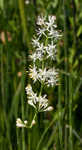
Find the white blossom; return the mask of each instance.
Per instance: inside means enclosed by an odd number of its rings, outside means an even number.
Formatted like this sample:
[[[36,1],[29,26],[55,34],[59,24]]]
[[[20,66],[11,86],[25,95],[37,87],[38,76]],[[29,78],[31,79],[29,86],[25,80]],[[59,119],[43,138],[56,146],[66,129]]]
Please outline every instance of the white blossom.
[[[34,47],[39,47],[40,44],[39,39],[35,39],[37,38],[33,39],[32,38],[32,43]]]
[[[40,28],[37,30],[37,34],[40,40],[40,38],[43,34],[46,38],[47,36],[45,32],[47,30],[44,28]]]
[[[29,122],[26,120],[25,119],[24,124],[27,124]]]
[[[57,49],[56,48],[56,44],[53,44],[53,40],[50,45],[49,43],[48,46],[45,47],[47,54],[47,58],[51,58],[51,60],[55,60],[56,58]]]
[[[29,83],[27,87],[26,85],[25,91],[26,89],[26,94],[30,95],[31,92],[32,94],[32,88],[30,84]]]
[[[45,18],[42,14],[41,16],[38,16],[37,21],[37,25],[40,25],[41,26],[45,24]]]
[[[35,108],[35,115],[39,112],[52,111],[53,109],[53,107],[49,105],[47,97],[47,95],[40,95],[42,94],[43,86],[45,85],[49,87],[49,86],[53,87],[53,86],[58,84],[58,71],[53,67],[52,69],[51,64],[49,67],[50,62],[51,62],[52,65],[53,60],[56,60],[56,56],[57,52],[56,45],[58,39],[62,36],[57,29],[56,21],[56,17],[54,16],[43,17],[43,15],[39,16],[38,15],[37,24],[39,28],[36,32],[36,38],[35,36],[32,40],[32,44],[34,48],[33,51],[33,53],[29,56],[33,64],[33,66],[30,66],[29,69],[29,77],[33,80],[34,84],[37,80],[38,81],[41,83],[41,87],[40,92],[38,95],[37,93],[33,91],[32,87],[29,83],[25,88],[28,100],[28,104]],[[35,116],[32,121],[30,126],[27,126],[28,124],[27,120],[22,121],[19,117],[16,121],[16,126],[19,127],[27,127],[31,128],[35,123]],[[48,64],[46,61],[49,61],[50,58],[50,61]],[[47,19],[48,21],[45,20]]]
[[[54,109],[52,108],[54,107],[50,106],[43,111],[52,111]]]
[[[46,68],[43,69],[39,68],[39,70],[36,70],[36,67],[32,68],[30,68],[30,73],[29,74],[30,78],[32,78],[35,83],[38,79],[41,83],[44,82],[47,86],[51,86],[54,87],[52,86],[57,85],[58,81],[58,73],[55,68],[51,68],[47,70]],[[31,90],[30,90],[32,94],[32,89],[30,86]],[[28,91],[27,89],[26,91]]]
[[[58,81],[58,73],[55,68],[51,68],[47,71],[46,76],[46,82],[47,86],[51,86],[54,87],[52,86],[57,85]]]
[[[48,22],[44,23],[47,25],[47,30],[48,30],[52,27],[56,28],[58,26],[55,24],[56,16],[48,16]]]
[[[51,29],[48,29],[49,34],[48,32],[48,38],[55,38],[53,39],[57,40],[63,35],[59,34],[59,33],[56,29],[55,31],[53,27],[49,28]]]
[[[48,99],[47,99],[45,94],[42,98],[42,96],[37,96],[37,94],[32,91],[32,92],[28,94],[28,92],[27,92],[28,98],[28,104],[32,106],[39,112],[48,111],[53,110],[49,108],[51,108],[51,106],[49,106],[48,101]],[[29,90],[28,91],[30,91],[29,88],[31,87],[32,90],[31,84],[30,86],[28,86],[25,88]]]
[[[28,122],[26,119],[23,124],[23,121],[19,118],[17,118],[16,122],[16,126],[19,127],[26,127],[26,126]]]
[[[29,4],[29,0],[25,0],[25,4]]]
[[[29,72],[30,79],[31,77],[34,81],[35,83],[37,81],[38,77],[37,69],[35,65],[34,65],[33,69],[32,67],[30,67]]]
[[[46,67],[44,70],[40,69],[39,70],[39,75],[38,76],[40,81],[44,81],[44,83],[48,86],[52,86],[52,87],[57,84],[58,80],[58,72],[53,68],[46,70]]]

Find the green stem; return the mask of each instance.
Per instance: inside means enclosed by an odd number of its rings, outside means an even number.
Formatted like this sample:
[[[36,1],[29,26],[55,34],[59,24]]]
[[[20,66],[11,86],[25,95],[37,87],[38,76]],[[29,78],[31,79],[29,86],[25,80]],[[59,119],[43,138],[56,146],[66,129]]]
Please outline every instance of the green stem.
[[[44,138],[44,137],[48,131],[55,121],[55,116],[52,121],[51,121],[49,125],[45,130],[42,135],[38,144],[36,148],[36,150],[39,150],[41,144]]]
[[[73,146],[72,133],[72,79],[73,78],[69,77],[69,127],[70,125],[69,132],[69,149],[72,150],[73,150]]]
[[[65,62],[65,71],[67,74],[68,70],[68,42],[67,39],[68,41],[67,36],[67,26],[66,21],[67,23],[66,17],[66,13],[67,7],[66,9],[67,1],[65,0],[63,0],[63,4],[64,14],[64,48]],[[69,77],[65,76],[65,111],[66,109],[65,116],[65,125],[68,123],[68,78]],[[65,150],[69,149],[67,148],[68,142],[67,143],[68,139],[68,129],[65,127]]]
[[[27,24],[26,19],[25,12],[24,8],[25,10],[24,5],[24,0],[18,0],[19,8],[21,20],[22,25],[22,29],[24,33],[24,38],[26,42],[27,47],[30,49],[30,43],[29,36],[27,28]]]
[[[4,7],[4,0],[0,0],[0,7],[3,11]]]
[[[35,112],[35,114],[33,118],[30,126],[28,127],[31,128],[32,128],[33,124],[33,120],[34,122],[37,116],[37,112]]]
[[[24,72],[22,72],[22,81],[21,79],[22,84],[22,88],[21,91],[22,89],[21,96],[21,101],[22,113],[22,118],[24,121]],[[25,141],[24,128],[22,128],[22,150],[25,150]]]
[[[58,102],[58,107],[59,117],[58,121],[59,127],[58,125],[59,129],[59,137],[60,145],[60,149],[62,150],[62,141],[63,143],[62,136],[62,124],[61,120],[62,122],[61,116],[62,118],[61,113],[61,108],[62,110],[61,101],[62,97],[61,86],[61,81],[59,81],[58,92],[58,97],[59,95]]]
[[[10,133],[9,135],[10,131],[9,124],[9,120],[7,119],[9,119],[7,115],[6,114],[5,100],[6,99],[5,96],[5,91],[4,82],[5,84],[4,79],[4,72],[3,59],[3,47],[4,46],[0,47],[1,53],[1,89],[2,99],[3,113],[5,122],[6,130],[6,134],[9,144],[9,150],[12,150],[12,146],[10,140],[11,142],[10,138],[11,140],[10,135]]]

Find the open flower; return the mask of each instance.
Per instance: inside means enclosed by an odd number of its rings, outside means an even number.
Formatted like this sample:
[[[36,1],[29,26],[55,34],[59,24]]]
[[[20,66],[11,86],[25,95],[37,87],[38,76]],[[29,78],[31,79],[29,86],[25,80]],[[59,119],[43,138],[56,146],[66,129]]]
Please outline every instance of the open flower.
[[[33,68],[31,66],[29,70],[30,74],[29,72],[30,79],[31,77],[34,81],[35,83],[37,81],[38,77],[37,69],[35,65]]]

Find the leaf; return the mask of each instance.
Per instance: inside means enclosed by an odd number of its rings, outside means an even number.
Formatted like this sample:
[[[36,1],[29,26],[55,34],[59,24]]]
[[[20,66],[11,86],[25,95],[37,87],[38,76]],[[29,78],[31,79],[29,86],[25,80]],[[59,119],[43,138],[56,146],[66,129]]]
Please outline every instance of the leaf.
[[[82,33],[82,26],[80,26],[77,32],[77,37],[79,37]]]

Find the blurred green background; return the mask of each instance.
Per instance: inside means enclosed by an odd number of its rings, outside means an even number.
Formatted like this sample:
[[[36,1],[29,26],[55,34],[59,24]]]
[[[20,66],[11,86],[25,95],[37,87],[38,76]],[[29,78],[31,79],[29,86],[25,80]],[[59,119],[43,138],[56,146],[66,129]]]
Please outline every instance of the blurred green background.
[[[0,0],[0,150],[82,150],[82,0],[30,0],[28,5],[25,0]],[[29,63],[28,58],[29,51],[31,50],[31,42],[32,38],[35,33],[37,16],[42,13],[45,15],[56,15],[58,29],[62,31],[62,39],[58,43],[58,47],[57,66],[59,69],[60,77],[59,86],[52,88],[45,89],[45,93],[49,95],[48,97],[54,109],[51,113],[43,113],[38,116],[38,123],[31,129],[16,129],[16,119],[19,117],[31,121],[34,111],[31,107],[27,105],[27,101],[25,91],[25,87],[29,80],[26,72]],[[35,88],[37,89],[38,84]]]

